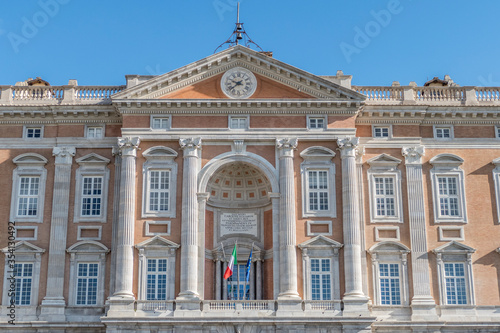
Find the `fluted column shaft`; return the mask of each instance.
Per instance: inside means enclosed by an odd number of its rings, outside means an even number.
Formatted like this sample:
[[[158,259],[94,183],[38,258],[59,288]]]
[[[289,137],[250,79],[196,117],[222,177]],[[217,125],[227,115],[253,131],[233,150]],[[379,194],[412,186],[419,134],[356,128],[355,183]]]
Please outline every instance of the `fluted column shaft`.
[[[280,216],[281,220],[280,227],[280,293],[278,298],[285,299],[299,299],[297,288],[297,269],[296,246],[296,222],[295,207],[296,199],[295,194],[293,152],[297,146],[297,139],[282,139],[277,141],[277,146],[279,154],[279,177],[281,198],[280,203]]]
[[[198,271],[199,255],[198,250],[199,246],[198,241],[198,199],[197,194],[198,156],[198,151],[201,147],[201,138],[180,139],[180,144],[181,148],[184,152],[183,173],[181,234],[181,267],[180,288],[179,299],[199,299],[198,286]]]
[[[359,206],[358,190],[356,170],[356,150],[358,146],[359,138],[345,138],[338,141],[338,145],[341,152],[342,168],[343,217],[344,252],[345,274],[345,297],[364,297],[362,286],[362,259],[361,230],[359,218]]]
[[[413,287],[413,294],[412,304],[416,302],[434,303],[431,293],[430,275],[428,258],[426,225],[425,216],[425,203],[423,186],[422,157],[425,153],[423,146],[417,147],[405,147],[402,152],[406,159],[406,173],[408,197],[408,205],[410,232],[411,248]]]
[[[120,200],[120,191],[121,169],[121,151],[117,147],[113,147],[113,154],[115,157],[114,165],[115,163],[114,192],[112,226],[112,233],[111,256],[110,279],[110,289],[109,291],[111,296],[115,292],[116,270],[116,251],[118,239],[118,226],[119,222]]]
[[[117,231],[115,288],[114,296],[119,296],[129,298],[134,298],[132,290],[133,284],[133,256],[134,234],[136,187],[135,181],[136,173],[136,154],[140,141],[138,137],[131,138],[127,137],[118,139],[118,145],[121,150],[122,158],[120,193],[119,220]]]
[[[64,286],[66,245],[67,236],[70,188],[72,160],[75,153],[75,147],[55,147],[52,152],[55,157],[55,165],[54,186],[50,237],[49,254],[47,276],[47,289],[44,301],[49,300],[59,300],[64,302],[62,285]]]

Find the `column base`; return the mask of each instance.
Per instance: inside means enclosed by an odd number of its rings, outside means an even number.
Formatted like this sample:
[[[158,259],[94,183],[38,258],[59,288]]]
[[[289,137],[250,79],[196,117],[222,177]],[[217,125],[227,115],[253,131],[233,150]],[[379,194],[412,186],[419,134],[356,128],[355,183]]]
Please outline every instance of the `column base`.
[[[39,320],[43,321],[58,322],[62,322],[66,321],[65,310],[66,304],[64,298],[60,297],[55,297],[53,298],[49,297],[45,297],[41,303],[41,309],[39,317]]]
[[[429,296],[417,296],[412,299],[411,304],[412,313],[411,317],[412,321],[420,321],[439,320],[436,310],[436,306],[435,302],[433,298]]]
[[[180,292],[176,299],[176,300],[185,301],[200,301],[200,298],[198,293],[191,291],[183,291],[185,292]]]
[[[345,296],[343,299],[343,306],[344,304],[343,315],[345,317],[357,317],[362,316],[367,317],[371,315],[368,306],[369,298],[362,296]]]
[[[127,296],[110,296],[106,302],[106,305],[108,309],[106,316],[109,317],[135,317],[135,298]]]
[[[303,303],[303,302],[300,298],[296,299],[282,299],[278,298],[277,302],[278,306],[276,313],[277,318],[278,317],[292,317],[304,316]]]
[[[174,313],[174,317],[200,317],[202,312],[201,309],[201,301],[199,300],[185,300],[177,298],[175,302],[176,307]]]

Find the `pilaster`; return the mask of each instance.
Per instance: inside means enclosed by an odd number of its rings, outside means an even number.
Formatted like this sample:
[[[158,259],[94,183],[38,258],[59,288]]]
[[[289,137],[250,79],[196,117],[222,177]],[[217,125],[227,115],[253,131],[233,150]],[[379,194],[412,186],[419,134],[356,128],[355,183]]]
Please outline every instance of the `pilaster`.
[[[139,148],[140,140],[138,137],[124,137],[118,139],[118,147],[121,153],[122,159],[120,189],[120,200],[118,220],[116,251],[115,290],[113,294],[108,300],[110,307],[108,312],[108,316],[128,317],[134,312],[133,306],[135,298],[132,290],[134,271],[133,266],[135,213],[136,187],[135,181],[136,177],[136,155]]]
[[[297,138],[276,139],[276,147],[278,151],[279,161],[279,177],[281,198],[280,203],[280,230],[279,234],[280,252],[280,292],[277,299],[290,303],[288,307],[291,309],[295,306],[295,300],[300,300],[297,289],[297,269],[296,246],[296,223],[295,206],[296,200],[294,178],[294,167],[293,163],[294,151],[297,147],[298,142]]]
[[[359,142],[359,138],[353,137],[346,137],[337,141],[338,146],[341,153],[342,167],[343,220],[344,252],[345,274],[344,316],[356,316],[369,314],[367,305],[368,300],[363,291],[362,248],[362,242],[358,191],[356,161],[356,156]]]
[[[55,156],[55,168],[53,198],[48,265],[47,274],[47,284],[46,295],[42,301],[40,319],[50,321],[65,321],[65,307],[66,305],[63,294],[64,278],[65,274],[66,250],[67,231],[68,223],[70,185],[71,181],[71,170],[72,164],[76,151],[74,147],[53,147],[53,156]]]
[[[413,290],[413,297],[411,301],[412,313],[412,320],[428,320],[437,319],[436,306],[435,302],[431,295],[430,271],[429,266],[427,246],[427,236],[425,214],[425,203],[423,187],[422,158],[425,154],[425,150],[423,146],[418,146],[414,147],[403,147],[402,154],[405,158],[408,199],[408,211],[410,231]]]

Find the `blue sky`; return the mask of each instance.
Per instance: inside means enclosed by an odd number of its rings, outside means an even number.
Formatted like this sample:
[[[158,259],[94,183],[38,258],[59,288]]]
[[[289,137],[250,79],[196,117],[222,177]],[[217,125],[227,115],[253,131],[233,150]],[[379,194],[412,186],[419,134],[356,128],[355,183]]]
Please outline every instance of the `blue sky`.
[[[334,75],[339,69],[353,76],[353,85],[389,85],[395,80],[406,86],[412,80],[421,85],[431,77],[449,74],[457,84],[485,86],[500,85],[499,1],[373,0],[317,0],[311,1],[285,0],[241,0],[241,19],[251,38],[265,50],[273,51],[275,58],[317,75]],[[162,74],[212,54],[217,46],[226,40],[233,30],[236,16],[236,0],[118,1],[112,0],[25,0],[2,2],[0,17],[0,85],[9,85],[38,75],[54,85],[64,85],[71,79],[77,79],[80,85],[123,85],[125,74]]]

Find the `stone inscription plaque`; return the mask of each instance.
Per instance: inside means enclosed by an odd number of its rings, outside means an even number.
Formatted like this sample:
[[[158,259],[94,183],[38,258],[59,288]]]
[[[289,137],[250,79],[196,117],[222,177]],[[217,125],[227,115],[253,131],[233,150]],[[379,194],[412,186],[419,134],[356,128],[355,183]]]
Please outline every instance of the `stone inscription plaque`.
[[[256,237],[258,236],[257,219],[257,214],[253,213],[222,213],[220,216],[220,235],[223,236],[231,234],[248,234]]]

